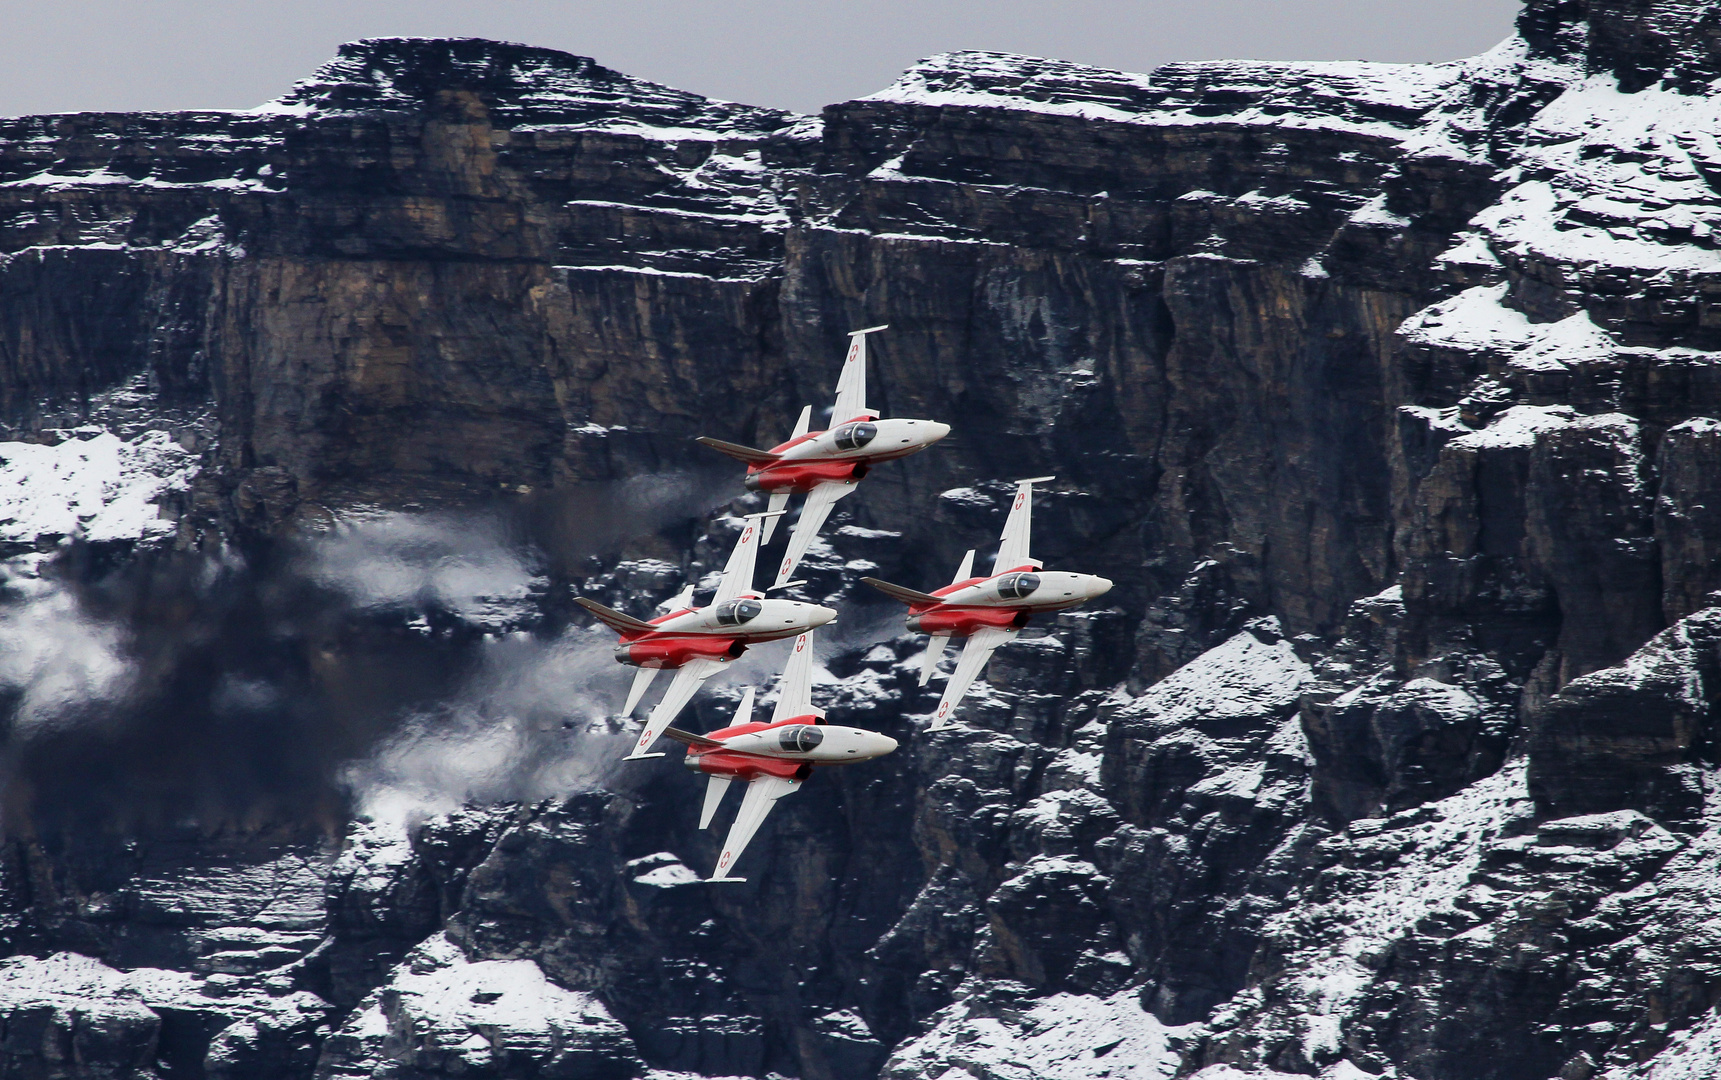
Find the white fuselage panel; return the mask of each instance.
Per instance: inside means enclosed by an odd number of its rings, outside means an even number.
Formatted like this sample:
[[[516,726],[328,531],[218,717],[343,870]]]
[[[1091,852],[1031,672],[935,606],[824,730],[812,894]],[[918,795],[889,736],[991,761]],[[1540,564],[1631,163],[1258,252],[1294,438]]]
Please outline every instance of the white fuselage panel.
[[[1055,609],[1077,605],[1105,594],[1112,588],[1112,582],[1104,577],[1070,572],[1036,570],[1031,572],[1038,584],[1026,595],[1006,595],[1008,588],[1001,590],[1006,580],[1018,576],[1011,573],[998,575],[964,587],[941,597],[943,603],[955,606],[990,607],[1007,607],[1030,611]]]
[[[879,733],[857,728],[822,724],[818,725],[792,725],[739,734],[721,740],[725,749],[754,755],[815,763],[830,763],[867,760],[889,754],[897,748],[897,741]],[[817,738],[817,745],[805,746],[809,736],[800,730],[810,726]]]
[[[655,625],[655,631],[664,634],[726,635],[746,639],[767,640],[797,635],[830,622],[838,615],[834,609],[821,605],[783,599],[763,599],[747,596],[740,599],[745,603],[758,606],[758,613],[741,621],[724,621],[723,605],[712,605],[688,611]]]

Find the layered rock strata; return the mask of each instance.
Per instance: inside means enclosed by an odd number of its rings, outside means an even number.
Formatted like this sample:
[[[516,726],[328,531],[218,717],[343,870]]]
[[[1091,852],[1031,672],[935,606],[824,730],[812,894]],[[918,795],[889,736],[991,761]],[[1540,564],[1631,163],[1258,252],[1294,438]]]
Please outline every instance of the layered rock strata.
[[[1185,64],[1138,76],[992,53],[933,57],[878,94],[801,118],[645,85],[574,56],[482,41],[357,42],[282,100],[248,113],[41,116],[0,122],[0,419],[9,427],[8,638],[41,613],[68,612],[116,673],[79,691],[121,733],[199,693],[203,715],[347,733],[306,771],[427,785],[437,733],[456,732],[533,779],[467,785],[518,801],[387,824],[278,826],[282,803],[182,834],[148,812],[118,822],[111,852],[83,818],[45,811],[63,749],[121,737],[86,727],[67,744],[49,662],[10,675],[13,742],[5,887],[7,1066],[22,1075],[621,1076],[668,1070],[718,1076],[1391,1076],[1446,1080],[1697,1076],[1717,1042],[1715,735],[1717,554],[1717,116],[1712,27],[1701,4],[1529,2],[1515,37],[1485,56],[1445,65]],[[831,715],[899,738],[894,759],[818,777],[774,815],[744,886],[719,894],[694,883],[714,853],[680,768],[617,773],[579,763],[613,748],[601,716],[526,694],[516,683],[584,679],[601,645],[567,622],[574,592],[640,611],[720,565],[740,502],[730,469],[695,457],[692,434],[770,445],[832,384],[842,330],[877,323],[874,406],[958,425],[944,445],[873,474],[806,563],[807,594],[845,609],[816,693]],[[1067,613],[1001,653],[954,731],[926,732],[917,641],[856,587],[866,573],[927,587],[997,534],[1006,478],[1057,473],[1036,520],[1036,556],[1116,578],[1113,609]],[[377,535],[444,568],[401,587],[338,562]],[[287,857],[296,860],[292,926],[244,898]],[[498,514],[482,573],[446,572],[479,542],[448,522]],[[739,693],[717,686],[686,721],[713,726]],[[168,613],[193,645],[146,643]],[[210,644],[249,619],[243,648]],[[84,477],[56,502],[50,476]]]

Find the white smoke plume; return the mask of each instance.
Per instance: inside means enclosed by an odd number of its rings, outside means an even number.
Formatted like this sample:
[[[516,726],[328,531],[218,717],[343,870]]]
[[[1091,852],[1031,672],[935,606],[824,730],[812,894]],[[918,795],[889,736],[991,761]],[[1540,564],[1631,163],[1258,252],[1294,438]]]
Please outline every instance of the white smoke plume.
[[[361,815],[383,823],[402,825],[465,805],[534,800],[586,790],[607,780],[631,737],[608,720],[614,705],[615,662],[611,659],[609,634],[601,629],[571,629],[548,643],[520,632],[483,643],[479,669],[453,699],[409,716],[375,753],[346,770]]]
[[[91,707],[119,700],[128,692],[134,677],[133,667],[126,655],[124,634],[118,626],[97,620],[81,610],[75,596],[39,574],[43,556],[17,558],[0,565],[4,590],[11,595],[11,602],[0,609],[0,688],[17,697],[12,716],[12,738],[28,738],[87,720],[97,712]]]

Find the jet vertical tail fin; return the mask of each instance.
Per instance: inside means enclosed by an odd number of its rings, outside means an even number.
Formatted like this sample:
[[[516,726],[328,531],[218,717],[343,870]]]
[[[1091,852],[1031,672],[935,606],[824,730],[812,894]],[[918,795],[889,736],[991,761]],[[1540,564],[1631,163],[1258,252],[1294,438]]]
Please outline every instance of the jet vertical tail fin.
[[[851,341],[837,387],[837,395],[830,422],[832,427],[859,418],[874,418],[877,414],[871,411],[866,404],[866,339],[869,334],[889,328],[883,325],[850,332]]]
[[[999,550],[993,566],[994,574],[1025,565],[1040,565],[1030,557],[1032,485],[1051,481],[1056,478],[1048,476],[1017,481],[1015,494],[1010,512],[1002,532]]]
[[[807,631],[795,639],[790,658],[784,669],[778,688],[778,700],[769,722],[774,724],[799,716],[816,714],[822,717],[824,713],[813,706],[811,698],[811,676],[814,657],[813,642],[813,631]]]
[[[953,578],[951,584],[959,583],[971,577],[975,554],[975,549],[968,549]]]
[[[782,511],[768,512],[747,515],[712,602],[718,604],[752,591],[757,553],[761,542],[761,526],[762,520],[781,515]]]

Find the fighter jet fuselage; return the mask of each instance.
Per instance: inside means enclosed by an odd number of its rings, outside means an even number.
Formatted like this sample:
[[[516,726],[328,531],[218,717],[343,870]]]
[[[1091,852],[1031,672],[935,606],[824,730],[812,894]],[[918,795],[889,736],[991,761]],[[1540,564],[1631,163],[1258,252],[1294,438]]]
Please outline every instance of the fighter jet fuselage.
[[[1031,529],[1032,486],[1054,478],[1042,477],[1019,480],[1002,533],[992,575],[982,578],[971,576],[975,550],[967,551],[951,583],[931,594],[866,576],[862,581],[909,606],[908,628],[931,636],[922,660],[921,685],[925,685],[933,674],[950,637],[967,639],[933,716],[932,731],[946,727],[957,706],[996,648],[1013,640],[1034,614],[1077,606],[1111,591],[1113,582],[1100,576],[1060,571],[1046,571],[1028,554]]]
[[[871,760],[893,752],[899,744],[888,736],[857,728],[824,724],[822,711],[812,704],[813,634],[810,630],[796,639],[778,686],[778,698],[769,723],[752,723],[754,688],[746,689],[730,725],[703,736],[668,726],[661,733],[687,747],[686,767],[709,777],[699,827],[708,828],[731,782],[742,781],[746,792],[709,881],[740,881],[728,873],[776,801],[796,791],[814,768]]]
[[[640,667],[677,668],[696,658],[713,659],[735,659],[751,644],[793,637],[829,622],[837,616],[833,609],[820,605],[781,599],[761,598],[749,595],[698,608],[685,608],[649,621],[650,630],[619,631],[621,640],[612,653],[618,662]]]
[[[1030,564],[985,578],[969,578],[926,595],[938,601],[911,600],[906,626],[915,632],[966,637],[982,627],[1022,627],[1033,615],[1077,606],[1109,591],[1113,584],[1103,577],[1060,571],[1042,571]]]
[[[909,456],[944,438],[950,431],[949,426],[940,422],[906,419],[875,419],[864,416],[823,431],[806,433],[763,452],[775,460],[749,462],[744,484],[752,491],[807,493],[821,483],[858,481],[876,464]]]
[[[747,779],[758,772],[785,777],[804,776],[807,768],[872,760],[895,751],[898,742],[888,736],[858,728],[824,724],[815,713],[771,723],[743,723],[706,734],[703,739],[718,746],[698,744],[688,746],[687,768],[706,773]]]

